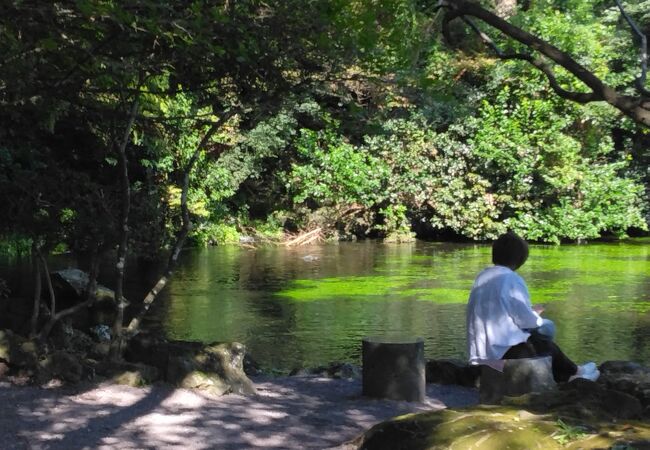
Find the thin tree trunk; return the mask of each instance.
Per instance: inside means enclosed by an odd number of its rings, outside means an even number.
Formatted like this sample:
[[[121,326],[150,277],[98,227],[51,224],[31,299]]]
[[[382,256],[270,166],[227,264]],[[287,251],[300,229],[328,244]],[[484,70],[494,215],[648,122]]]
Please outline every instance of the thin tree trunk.
[[[46,282],[50,299],[50,312],[53,317],[56,313],[56,297],[54,291],[52,282],[47,261],[45,257],[40,250],[38,252],[39,258],[44,271]]]
[[[130,183],[128,169],[128,159],[126,153],[126,149],[138,109],[139,101],[138,96],[133,102],[127,125],[118,148],[118,153],[121,169],[120,173],[122,204],[120,216],[120,240],[117,253],[116,272],[115,300],[117,303],[117,308],[116,315],[113,327],[113,339],[111,346],[110,355],[112,359],[118,359],[121,355],[122,339],[122,332],[124,316],[124,311],[126,304],[123,294],[123,284],[127,253],[129,229],[128,220],[130,209]]]
[[[34,242],[31,249],[31,256],[33,275],[34,288],[33,305],[30,327],[30,332],[32,336],[36,336],[37,332],[38,320],[40,307],[41,289],[41,272],[38,255],[38,248],[36,243]]]
[[[191,172],[201,152],[215,133],[220,129],[222,125],[238,112],[236,109],[225,114],[217,120],[211,127],[198,145],[185,168],[183,175],[183,182],[181,198],[182,225],[176,236],[175,243],[173,247],[164,272],[151,290],[149,291],[144,300],[140,311],[131,321],[128,326],[127,331],[130,337],[137,334],[142,320],[159,294],[164,288],[171,277],[176,267],[179,255],[186,239],[192,227],[187,200]]]

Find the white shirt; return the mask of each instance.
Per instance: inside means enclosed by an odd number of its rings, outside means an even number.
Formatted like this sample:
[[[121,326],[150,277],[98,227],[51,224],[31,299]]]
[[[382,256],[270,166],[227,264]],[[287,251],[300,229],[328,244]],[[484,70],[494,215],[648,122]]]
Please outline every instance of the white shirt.
[[[482,271],[476,279],[471,292],[467,309],[467,331],[468,347],[470,363],[478,364],[501,359],[510,347],[526,341],[531,334],[523,330],[539,327],[544,323],[540,315],[533,311],[527,287],[523,279],[516,273],[507,267],[495,265]]]

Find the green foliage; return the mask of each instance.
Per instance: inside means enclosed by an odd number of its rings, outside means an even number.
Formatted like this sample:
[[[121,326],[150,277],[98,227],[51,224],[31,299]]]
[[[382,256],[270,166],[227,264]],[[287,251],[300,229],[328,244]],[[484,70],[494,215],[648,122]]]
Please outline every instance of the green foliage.
[[[240,234],[236,226],[230,224],[205,222],[197,225],[192,231],[190,238],[193,242],[200,246],[215,245],[222,245],[239,243]]]
[[[280,236],[282,226],[307,227],[316,222],[347,234],[378,236],[397,241],[409,240],[415,230],[427,237],[456,235],[472,239],[491,239],[509,227],[536,241],[588,240],[604,235],[624,236],[630,228],[647,229],[647,135],[603,105],[580,105],[559,100],[543,75],[523,62],[501,62],[484,55],[466,30],[457,33],[459,49],[451,49],[440,41],[435,19],[410,1],[287,0],[185,3],[138,0],[130,4],[84,1],[70,3],[8,4],[0,22],[0,53],[7,56],[0,70],[0,199],[10,220],[0,224],[0,235],[36,238],[50,249],[61,243],[77,253],[113,247],[118,240],[121,199],[119,148],[134,100],[140,105],[126,147],[131,185],[130,247],[141,255],[153,256],[168,245],[181,223],[180,194],[186,168],[196,158],[189,180],[188,201],[196,243],[225,242],[249,224],[271,240]],[[627,26],[612,6],[601,2],[543,0],[520,9],[511,21],[569,52],[606,82],[623,90],[638,73],[638,53]],[[645,30],[649,24],[647,0],[625,1],[626,9]],[[566,89],[585,90],[572,77],[558,68],[558,80]],[[230,119],[197,149],[214,123],[236,111]],[[523,50],[497,35],[495,39],[504,49]],[[277,210],[286,212],[282,221],[269,219]]]
[[[583,439],[588,436],[588,429],[586,427],[579,425],[572,425],[568,424],[560,419],[556,422],[558,429],[552,436],[552,438],[562,445],[565,445],[573,441]]]
[[[299,156],[303,157],[306,163],[293,165],[287,182],[287,187],[297,192],[294,198],[295,202],[303,202],[309,198],[321,204],[334,203],[352,204],[357,203],[367,207],[375,203],[376,196],[380,194],[387,169],[385,163],[377,157],[361,151],[336,133],[337,122],[332,121],[329,128],[318,131],[303,129],[295,143]]]
[[[28,255],[30,252],[31,244],[31,240],[27,238],[18,236],[9,236],[4,238],[0,239],[0,256],[4,256],[12,258]]]

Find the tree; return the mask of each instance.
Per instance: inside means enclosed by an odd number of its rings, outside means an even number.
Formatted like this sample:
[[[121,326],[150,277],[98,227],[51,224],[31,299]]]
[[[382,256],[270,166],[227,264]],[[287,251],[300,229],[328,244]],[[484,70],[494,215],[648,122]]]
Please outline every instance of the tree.
[[[544,74],[555,93],[563,98],[583,104],[591,102],[604,101],[616,108],[639,124],[650,127],[650,91],[645,87],[647,71],[647,41],[646,37],[627,14],[618,0],[617,3],[633,31],[640,41],[640,58],[641,73],[634,83],[635,94],[631,95],[606,83],[591,70],[578,62],[574,57],[550,43],[512,24],[473,1],[462,0],[447,1],[441,0],[436,8],[444,8],[443,27],[448,37],[450,23],[456,19],[462,19],[500,59],[507,60],[516,59],[526,61]],[[521,44],[527,51],[504,52],[487,33],[481,30],[470,18],[475,18]],[[588,88],[587,92],[566,89],[559,81],[550,60],[567,71]],[[536,52],[543,56],[535,56]]]
[[[0,66],[0,104],[3,108],[2,151],[6,153],[6,183],[13,186],[19,173],[27,176],[17,187],[28,191],[28,198],[55,209],[44,221],[77,251],[90,253],[97,262],[106,250],[116,249],[114,286],[119,309],[114,327],[117,345],[113,354],[119,353],[124,309],[123,288],[124,271],[135,227],[147,228],[148,224],[131,222],[134,179],[139,183],[143,173],[153,170],[164,187],[181,185],[180,217],[165,273],[146,298],[144,312],[172,273],[180,250],[193,224],[188,204],[194,168],[209,155],[215,161],[224,149],[217,144],[222,127],[232,119],[240,129],[249,128],[279,108],[288,92],[296,93],[329,79],[342,65],[343,58],[330,57],[340,51],[330,19],[338,6],[323,0],[308,2],[293,1],[195,2],[167,2],[140,0],[126,4],[118,2],[10,2],[2,18],[0,51],[7,56]],[[11,223],[6,232],[31,230],[37,224],[23,192],[3,191],[3,198],[25,218]],[[183,100],[190,104],[184,117],[169,115],[170,105]],[[63,188],[56,182],[67,174],[79,183]],[[164,172],[160,167],[162,158],[178,156]],[[54,313],[44,335],[55,321],[63,315]],[[184,146],[179,154],[174,152],[175,141]],[[137,327],[137,319],[128,328],[133,334]],[[20,154],[30,155],[29,165]],[[162,195],[153,201],[166,202]],[[91,275],[88,292],[95,280]],[[82,306],[92,303],[92,295]],[[98,222],[98,213],[106,219]]]

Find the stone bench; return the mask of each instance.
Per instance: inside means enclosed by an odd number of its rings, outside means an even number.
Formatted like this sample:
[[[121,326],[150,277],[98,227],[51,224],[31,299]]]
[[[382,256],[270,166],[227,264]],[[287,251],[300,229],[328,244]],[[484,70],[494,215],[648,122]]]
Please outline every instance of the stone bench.
[[[424,342],[422,338],[405,339],[364,338],[362,342],[362,377],[363,395],[370,397],[422,402],[426,396]]]
[[[504,370],[500,371],[486,365],[481,366],[479,397],[481,403],[490,404],[498,404],[504,396],[517,396],[532,392],[541,392],[551,390],[556,387],[552,372],[552,360],[550,356],[542,357],[502,360]]]

